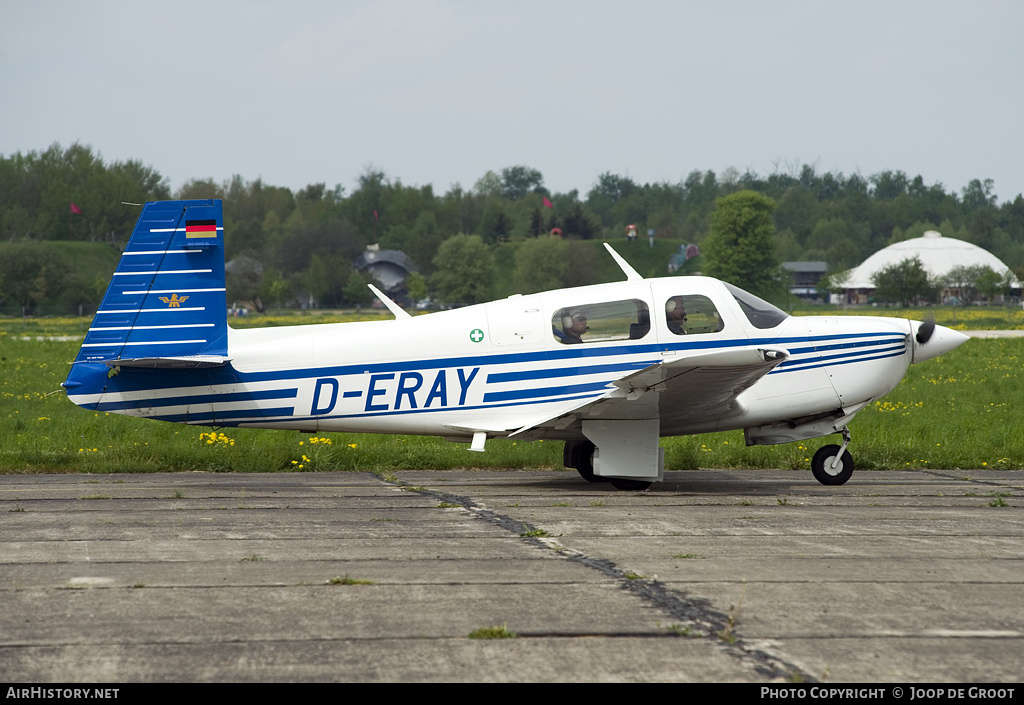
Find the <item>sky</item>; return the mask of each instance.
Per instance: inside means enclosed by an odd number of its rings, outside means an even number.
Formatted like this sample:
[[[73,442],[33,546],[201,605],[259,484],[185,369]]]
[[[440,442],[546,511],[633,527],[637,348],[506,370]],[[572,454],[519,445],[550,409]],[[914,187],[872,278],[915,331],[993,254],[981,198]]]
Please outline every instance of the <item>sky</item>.
[[[679,183],[693,170],[794,173],[805,163],[822,172],[869,175],[897,169],[958,194],[973,179],[991,179],[1000,204],[1024,192],[1024,4],[1016,0],[860,0],[848,2],[741,0],[297,0],[193,1],[0,0],[0,155],[41,151],[55,143],[88,145],[108,163],[136,159],[160,172],[175,190],[192,178],[224,181],[235,175],[297,190],[311,183],[342,184],[350,194],[366,169],[382,170],[392,180],[445,193],[456,183],[469,190],[485,173],[520,164],[540,170],[550,191],[587,193],[605,171],[646,183]]]

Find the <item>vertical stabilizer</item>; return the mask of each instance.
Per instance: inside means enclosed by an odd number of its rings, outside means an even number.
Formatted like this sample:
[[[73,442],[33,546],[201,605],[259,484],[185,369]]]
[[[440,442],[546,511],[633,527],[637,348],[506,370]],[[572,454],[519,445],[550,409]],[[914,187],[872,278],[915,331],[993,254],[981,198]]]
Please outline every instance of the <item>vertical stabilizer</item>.
[[[227,359],[227,322],[224,263],[222,202],[218,200],[189,200],[146,203],[75,362],[142,367],[190,367],[223,364]]]

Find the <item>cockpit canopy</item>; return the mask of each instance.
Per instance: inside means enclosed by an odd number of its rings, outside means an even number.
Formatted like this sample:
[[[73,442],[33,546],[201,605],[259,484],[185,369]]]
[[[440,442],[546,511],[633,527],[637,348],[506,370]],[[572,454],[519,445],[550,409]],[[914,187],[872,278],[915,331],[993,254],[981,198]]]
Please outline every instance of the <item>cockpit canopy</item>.
[[[729,283],[722,282],[733,296],[750,323],[758,329],[767,329],[774,328],[787,319],[789,315],[775,306],[752,294]]]

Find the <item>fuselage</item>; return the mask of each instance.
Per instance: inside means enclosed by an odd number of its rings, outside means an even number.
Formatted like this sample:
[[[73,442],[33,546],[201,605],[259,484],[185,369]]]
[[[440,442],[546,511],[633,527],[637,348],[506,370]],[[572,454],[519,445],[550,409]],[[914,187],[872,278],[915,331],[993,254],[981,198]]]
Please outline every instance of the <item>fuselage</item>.
[[[718,280],[701,277],[677,277],[596,285],[521,296],[407,319],[228,331],[228,363],[199,369],[145,369],[86,363],[68,393],[75,403],[94,409],[187,424],[297,429],[313,432],[344,431],[435,435],[463,439],[479,429],[501,437],[608,393],[614,380],[651,365],[706,352],[755,345],[786,349],[790,357],[739,396],[731,413],[700,420],[677,420],[663,411],[660,436],[786,424],[834,412],[850,415],[895,387],[912,361],[914,324],[902,319],[874,317],[792,317],[751,306]],[[570,329],[584,319],[586,329],[577,340]]]

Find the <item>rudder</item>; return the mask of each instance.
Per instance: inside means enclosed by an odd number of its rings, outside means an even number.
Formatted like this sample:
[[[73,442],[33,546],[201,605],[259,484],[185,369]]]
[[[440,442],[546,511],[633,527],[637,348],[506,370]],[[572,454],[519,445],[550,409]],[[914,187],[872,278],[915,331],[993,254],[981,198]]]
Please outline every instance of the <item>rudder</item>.
[[[222,201],[199,200],[146,202],[75,362],[142,367],[192,367],[224,364],[227,360],[227,318],[224,262]]]

